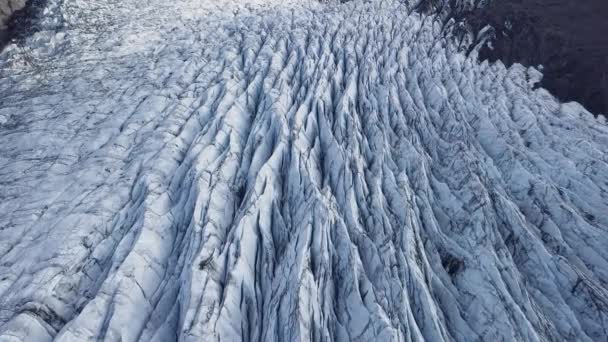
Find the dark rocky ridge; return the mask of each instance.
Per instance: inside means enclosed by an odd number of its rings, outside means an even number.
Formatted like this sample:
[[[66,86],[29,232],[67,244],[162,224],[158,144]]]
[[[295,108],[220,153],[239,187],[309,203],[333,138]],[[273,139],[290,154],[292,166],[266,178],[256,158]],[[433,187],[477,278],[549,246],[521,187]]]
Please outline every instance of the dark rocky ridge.
[[[495,1],[481,11],[481,18],[487,18],[492,26],[496,28],[496,38],[493,45],[494,49],[485,48],[480,51],[480,58],[493,61],[499,59],[508,65],[517,62],[527,65],[542,64],[544,76],[542,85],[564,101],[577,100],[593,113],[608,113],[608,34],[608,2],[604,0],[571,1],[567,0],[518,0],[516,1]]]
[[[460,23],[465,23],[471,33],[476,34],[489,24],[494,30],[494,36],[491,42],[491,48],[487,45],[482,48],[479,55],[480,60],[501,61],[507,65],[518,63],[528,66],[542,65],[544,77],[540,85],[547,89],[563,101],[578,101],[595,114],[608,113],[608,34],[608,1],[600,0],[573,1],[569,0],[519,0],[493,1],[483,4],[477,1],[472,5],[456,0],[430,0],[422,2],[419,8],[425,11],[441,12],[446,20],[453,18]]]
[[[14,12],[19,10],[24,7],[26,0],[0,0],[0,32],[6,28],[6,23]]]
[[[11,20],[15,13],[22,9],[25,5],[25,0],[0,0],[0,50],[10,38],[11,25]]]
[[[11,13],[10,17],[5,20],[6,24],[0,28],[0,50],[1,52],[4,48],[11,40],[22,41],[27,37],[40,29],[40,20],[47,5],[47,0],[29,0],[27,1],[22,1],[23,5],[17,10]]]

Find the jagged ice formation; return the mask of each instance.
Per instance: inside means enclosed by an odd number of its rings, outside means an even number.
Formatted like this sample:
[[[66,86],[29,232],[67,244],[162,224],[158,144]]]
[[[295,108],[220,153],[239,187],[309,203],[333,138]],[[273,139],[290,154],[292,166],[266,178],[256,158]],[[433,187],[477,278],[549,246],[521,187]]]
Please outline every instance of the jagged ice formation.
[[[561,104],[545,90],[534,87],[540,76],[537,70],[476,62],[475,52],[467,58],[441,30],[441,22],[412,11],[411,4],[388,0],[325,3],[302,1],[255,1],[68,0],[52,2],[47,19],[62,21],[62,30],[41,30],[28,39],[24,48],[11,44],[0,57],[0,341],[374,341],[605,341],[608,335],[608,128],[575,103]]]

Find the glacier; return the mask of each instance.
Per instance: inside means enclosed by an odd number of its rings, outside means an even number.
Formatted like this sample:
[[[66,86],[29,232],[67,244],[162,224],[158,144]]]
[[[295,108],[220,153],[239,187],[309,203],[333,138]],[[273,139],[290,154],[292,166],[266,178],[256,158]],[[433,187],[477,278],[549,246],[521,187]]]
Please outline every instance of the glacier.
[[[20,44],[11,43],[0,56],[0,341],[565,341],[607,341],[608,330],[608,127],[576,103],[562,103],[536,84],[543,75],[534,68],[476,61],[476,50],[465,56],[458,42],[444,34],[442,20],[413,11],[415,3],[393,0],[315,1],[237,0],[50,0],[39,30]]]

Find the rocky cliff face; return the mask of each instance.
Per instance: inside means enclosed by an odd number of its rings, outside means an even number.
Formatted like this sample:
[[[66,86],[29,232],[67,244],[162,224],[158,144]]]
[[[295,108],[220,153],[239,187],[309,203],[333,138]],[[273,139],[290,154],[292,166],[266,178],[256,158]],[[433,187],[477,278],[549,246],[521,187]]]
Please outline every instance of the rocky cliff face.
[[[485,0],[422,0],[416,8],[424,13],[438,13],[444,21],[455,20],[467,35],[477,35],[485,30],[488,26],[492,28],[491,35],[483,34],[477,37],[489,38],[490,43],[483,48],[480,54],[480,60],[501,61],[507,65],[518,63],[528,66],[543,66],[544,78],[540,84],[564,101],[577,101],[583,104],[594,114],[608,113],[608,35],[603,33],[608,31],[608,2],[601,0],[591,0],[579,2],[564,0],[509,0],[505,1]]]
[[[10,38],[11,34],[9,24],[15,13],[24,8],[26,4],[26,0],[0,0],[0,52],[6,43]]]
[[[608,113],[608,36],[603,32],[608,32],[608,2],[600,0],[593,0],[578,2],[563,0],[535,0],[533,1],[494,1],[478,13],[478,20],[486,17],[485,21],[496,28],[496,37],[492,49],[485,49],[482,53],[482,59],[487,58],[493,61],[500,59],[509,65],[513,63],[521,63],[525,65],[544,65],[542,85],[561,99],[568,101],[579,101],[594,113]]]
[[[331,341],[605,341],[608,331],[608,128],[576,103],[560,103],[548,92],[535,86],[541,76],[536,69],[478,62],[475,49],[468,57],[442,31],[441,20],[412,11],[412,4],[389,0],[320,3],[316,1],[90,1],[57,4],[66,30],[42,30],[27,40],[28,58],[16,46],[7,46],[0,59],[0,339],[16,341]]]
[[[23,8],[26,4],[26,0],[0,0],[0,30],[3,30],[7,28],[6,24],[10,18],[13,14],[15,12]]]

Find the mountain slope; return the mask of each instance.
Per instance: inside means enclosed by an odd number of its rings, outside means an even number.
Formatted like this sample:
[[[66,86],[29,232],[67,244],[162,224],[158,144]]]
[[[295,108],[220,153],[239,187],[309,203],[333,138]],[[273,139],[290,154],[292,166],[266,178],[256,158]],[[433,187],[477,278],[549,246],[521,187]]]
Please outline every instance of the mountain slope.
[[[608,129],[575,103],[561,104],[544,89],[533,89],[540,76],[534,69],[476,62],[475,52],[467,58],[442,33],[439,21],[411,11],[413,6],[395,1],[354,1],[342,4],[299,1],[147,1],[55,1],[51,7],[63,21],[61,31],[44,30],[27,39],[26,51],[10,45],[1,56],[0,161],[0,339],[19,341],[209,341],[218,340],[307,341],[345,340],[450,341],[604,341],[608,336],[608,155]]]
[[[0,0],[0,32],[5,29],[6,24],[8,20],[9,20],[13,13],[21,9],[25,6],[25,0]]]
[[[500,60],[508,66],[518,63],[528,66],[542,66],[544,76],[540,85],[563,101],[578,101],[597,116],[608,112],[608,36],[603,33],[608,31],[608,22],[605,18],[608,13],[608,2],[601,0],[591,0],[580,2],[565,0],[508,0],[504,1],[492,0],[421,0],[415,7],[425,13],[437,13],[446,22],[453,20],[460,36],[473,37],[486,42],[479,54],[479,59],[493,61]]]

